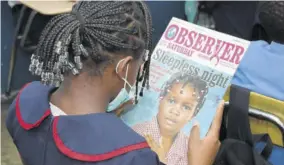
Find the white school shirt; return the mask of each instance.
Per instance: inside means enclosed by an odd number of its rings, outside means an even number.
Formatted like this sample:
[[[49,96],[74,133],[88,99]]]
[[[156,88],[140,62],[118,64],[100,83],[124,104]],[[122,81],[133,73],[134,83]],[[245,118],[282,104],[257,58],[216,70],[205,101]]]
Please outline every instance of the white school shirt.
[[[68,115],[66,113],[61,110],[61,109],[50,102],[49,105],[50,103],[50,107],[51,113],[54,117],[55,116]]]

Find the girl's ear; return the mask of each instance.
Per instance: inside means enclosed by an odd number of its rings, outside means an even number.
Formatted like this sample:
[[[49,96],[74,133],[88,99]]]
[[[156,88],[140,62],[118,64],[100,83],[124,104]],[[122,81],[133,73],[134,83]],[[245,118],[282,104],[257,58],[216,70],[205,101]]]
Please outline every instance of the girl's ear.
[[[118,75],[120,78],[125,78],[126,74],[127,67],[131,66],[129,65],[130,63],[133,59],[133,57],[129,56],[128,56],[124,58],[119,60],[116,66],[115,71]]]

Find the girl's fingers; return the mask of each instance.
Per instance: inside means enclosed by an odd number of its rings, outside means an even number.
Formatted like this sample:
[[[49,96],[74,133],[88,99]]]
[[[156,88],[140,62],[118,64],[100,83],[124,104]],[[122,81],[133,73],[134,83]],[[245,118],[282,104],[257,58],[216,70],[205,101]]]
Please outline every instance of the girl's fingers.
[[[200,132],[199,123],[195,122],[191,130],[189,138],[189,146],[191,146],[198,143],[200,140]]]
[[[223,116],[224,104],[224,100],[222,100],[219,105],[215,115],[214,119],[210,128],[208,132],[208,135],[213,136],[219,137],[219,134],[221,126]]]

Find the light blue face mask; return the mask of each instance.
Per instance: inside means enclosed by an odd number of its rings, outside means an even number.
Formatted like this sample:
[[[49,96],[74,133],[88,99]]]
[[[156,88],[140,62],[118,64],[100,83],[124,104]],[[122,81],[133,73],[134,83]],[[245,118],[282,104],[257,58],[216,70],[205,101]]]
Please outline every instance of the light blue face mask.
[[[130,100],[134,98],[134,94],[132,88],[133,88],[127,80],[128,73],[128,69],[129,65],[127,65],[126,71],[125,78],[122,78],[122,79],[124,82],[124,86],[120,91],[118,95],[117,95],[115,99],[110,102],[107,109],[107,112],[110,112],[117,109],[120,106]],[[119,61],[116,67],[116,72],[118,75],[118,68],[119,64],[125,59],[121,59],[123,60]],[[126,85],[128,85],[130,89],[129,93],[126,89]]]

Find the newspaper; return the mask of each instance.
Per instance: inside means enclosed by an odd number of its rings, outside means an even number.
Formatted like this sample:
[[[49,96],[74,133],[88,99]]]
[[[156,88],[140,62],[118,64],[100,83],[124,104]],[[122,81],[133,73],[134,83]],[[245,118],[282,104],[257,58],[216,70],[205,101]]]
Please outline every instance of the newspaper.
[[[202,27],[173,17],[151,55],[150,76],[150,89],[145,91],[143,96],[135,107],[129,110],[121,116],[122,120],[137,132],[143,136],[150,135],[156,145],[163,149],[162,153],[166,163],[171,165],[182,164],[187,165],[187,149],[188,137],[193,123],[196,119],[200,124],[200,131],[201,137],[205,136],[210,126],[215,114],[218,105],[226,91],[234,74],[250,43],[251,42],[245,40]],[[158,154],[161,160],[161,153]]]

